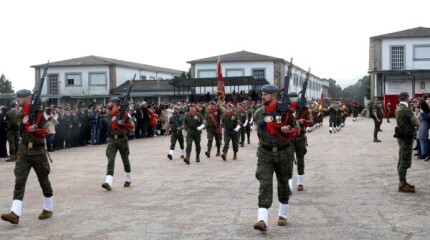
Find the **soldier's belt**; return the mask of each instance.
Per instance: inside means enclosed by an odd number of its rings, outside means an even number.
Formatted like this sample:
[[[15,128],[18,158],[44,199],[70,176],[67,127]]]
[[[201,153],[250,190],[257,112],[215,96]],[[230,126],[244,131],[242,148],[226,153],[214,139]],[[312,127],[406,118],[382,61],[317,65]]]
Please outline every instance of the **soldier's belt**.
[[[45,143],[41,142],[32,142],[24,140],[21,140],[21,143],[29,149],[36,149],[36,148],[38,149],[43,148],[45,147]]]
[[[261,144],[260,146],[265,150],[275,153],[287,149],[288,145],[278,146],[272,146]]]
[[[125,137],[125,135],[119,134],[117,135],[111,135],[110,138],[115,139],[121,139]]]

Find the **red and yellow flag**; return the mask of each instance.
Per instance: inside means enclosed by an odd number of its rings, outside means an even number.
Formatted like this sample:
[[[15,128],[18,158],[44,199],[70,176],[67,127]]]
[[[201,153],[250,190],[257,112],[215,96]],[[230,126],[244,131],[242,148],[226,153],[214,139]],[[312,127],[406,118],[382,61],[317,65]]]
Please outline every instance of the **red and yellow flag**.
[[[218,58],[217,65],[217,75],[218,79],[217,84],[217,90],[218,102],[221,103],[225,103],[225,92],[223,74],[222,76],[221,60],[222,59]]]

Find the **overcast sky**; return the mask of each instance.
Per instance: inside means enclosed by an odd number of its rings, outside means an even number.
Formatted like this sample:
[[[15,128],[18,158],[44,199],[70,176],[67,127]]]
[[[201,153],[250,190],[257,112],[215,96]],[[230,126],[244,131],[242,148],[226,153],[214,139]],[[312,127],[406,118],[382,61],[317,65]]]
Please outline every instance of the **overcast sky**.
[[[29,66],[44,63],[48,60],[52,62],[91,55],[106,57],[187,71],[189,67],[187,61],[244,50],[289,60],[293,55],[295,64],[305,69],[312,67],[312,73],[322,78],[334,78],[343,88],[353,83],[367,73],[368,65],[369,37],[416,27],[430,27],[430,1],[422,0],[399,1],[395,0],[356,1],[338,0],[265,1],[243,0],[219,0],[215,1],[195,0],[166,0],[142,1],[122,0],[118,1],[104,0],[79,0],[69,1],[47,0],[24,0],[20,1],[0,1],[0,70],[12,83],[15,91],[24,88],[32,89],[34,85],[34,69]]]

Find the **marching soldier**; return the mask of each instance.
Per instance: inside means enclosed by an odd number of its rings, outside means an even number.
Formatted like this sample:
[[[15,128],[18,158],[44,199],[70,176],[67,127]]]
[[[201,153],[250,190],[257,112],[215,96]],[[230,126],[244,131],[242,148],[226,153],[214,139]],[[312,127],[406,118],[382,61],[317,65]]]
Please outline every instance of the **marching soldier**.
[[[381,131],[380,127],[382,123],[383,114],[382,111],[381,102],[376,98],[375,97],[375,102],[372,108],[372,115],[374,122],[375,127],[374,128],[374,138],[373,142],[382,142],[377,137],[378,132]]]
[[[237,111],[239,119],[239,122],[241,126],[240,131],[240,146],[243,147],[244,147],[245,137],[246,132],[246,128],[248,125],[249,121],[248,112],[246,109],[246,105],[242,104],[237,104]],[[249,138],[248,139],[249,141]]]
[[[131,118],[130,114],[126,111],[123,116],[120,116],[121,113],[119,103],[120,99],[116,97],[111,97],[107,106],[110,111],[107,116],[107,120],[110,131],[110,137],[108,145],[106,151],[106,155],[108,159],[107,171],[106,178],[106,182],[102,184],[102,188],[110,191],[113,185],[113,177],[114,173],[115,157],[119,150],[124,167],[125,175],[125,180],[124,187],[130,187],[131,183],[131,168],[129,158],[130,151],[127,136],[127,131],[134,128],[134,123]]]
[[[247,139],[247,143],[250,144],[250,140],[251,128],[253,124],[253,116],[252,101],[251,104],[249,106],[245,107],[247,112],[247,117],[248,122],[246,126],[245,127]],[[246,102],[243,103],[246,104]],[[249,102],[248,103],[249,105]]]
[[[287,222],[288,208],[288,203],[291,192],[288,182],[291,177],[291,171],[294,157],[292,141],[294,137],[298,134],[300,128],[291,112],[287,112],[285,116],[282,116],[278,109],[277,95],[279,90],[277,86],[273,85],[266,85],[261,88],[263,106],[256,111],[254,115],[254,122],[257,128],[260,144],[257,152],[258,162],[256,172],[256,177],[260,183],[258,202],[258,219],[253,228],[262,231],[266,231],[268,222],[268,209],[272,206],[273,190],[273,173],[276,173],[278,185],[278,198],[280,202],[278,217],[278,226],[285,226]]]
[[[180,110],[178,106],[175,106],[173,115],[170,117],[169,122],[169,127],[167,127],[171,129],[171,143],[169,153],[167,156],[170,160],[172,160],[174,153],[176,142],[178,142],[181,150],[181,158],[184,158],[185,153],[184,144],[184,137],[182,133],[182,129],[184,118],[179,112]],[[165,137],[168,133],[168,131],[165,131]]]
[[[387,113],[386,117],[387,119],[387,123],[390,123],[390,120],[389,120],[391,112],[392,104],[391,106],[391,102],[389,99],[386,107]]]
[[[207,132],[207,137],[208,141],[207,146],[207,150],[205,154],[208,158],[210,157],[213,140],[215,137],[215,144],[217,148],[217,151],[216,156],[220,156],[220,152],[222,135],[221,122],[220,124],[221,116],[221,112],[219,108],[217,106],[216,102],[212,101],[211,101],[205,115],[205,120]]]
[[[336,129],[337,119],[337,113],[336,104],[334,103],[333,102],[329,108],[328,107],[329,115],[329,132],[332,133],[336,133],[337,127]]]
[[[414,185],[410,185],[406,180],[407,169],[411,167],[412,152],[412,148],[414,135],[414,127],[418,127],[420,123],[419,121],[412,111],[408,106],[409,96],[407,92],[403,92],[399,94],[400,103],[395,113],[397,124],[395,131],[395,136],[399,145],[399,156],[397,165],[399,178],[399,186],[398,191],[408,193],[415,193],[415,189]]]
[[[19,112],[18,111],[16,107],[16,103],[15,101],[11,103],[11,110],[10,110],[6,113],[7,129],[7,138],[9,145],[9,150],[10,158],[5,161],[7,162],[12,162],[16,161],[19,144],[19,132],[17,116]]]
[[[196,162],[200,162],[200,158],[199,158],[201,150],[201,144],[200,146],[201,138],[201,130],[205,127],[204,122],[203,116],[197,112],[195,104],[189,104],[189,112],[185,115],[183,129],[187,130],[186,137],[186,144],[187,142],[186,151],[186,157],[184,158],[184,162],[189,165],[190,163],[190,157],[192,149],[192,142],[194,141],[196,149]]]
[[[304,186],[304,170],[305,166],[304,161],[304,157],[307,152],[307,145],[306,128],[313,125],[313,119],[311,114],[309,110],[306,106],[300,114],[296,110],[295,117],[296,121],[300,126],[300,133],[293,141],[295,151],[297,160],[297,170],[298,174],[297,181],[297,191],[303,191],[304,189],[303,184]]]
[[[10,213],[1,215],[1,219],[9,222],[13,224],[18,224],[22,211],[22,203],[24,196],[27,179],[31,169],[33,168],[36,174],[44,195],[43,210],[38,218],[41,220],[49,218],[52,216],[53,199],[52,200],[53,193],[51,184],[48,176],[50,171],[50,167],[48,161],[45,148],[45,139],[49,133],[48,123],[43,116],[43,112],[41,109],[37,111],[34,121],[35,122],[30,124],[29,117],[32,99],[31,95],[31,91],[24,89],[16,92],[18,106],[22,107],[22,108],[17,117],[18,123],[21,130],[21,142],[18,150],[16,163],[14,171],[15,175],[15,186],[12,205]]]
[[[223,113],[224,140],[224,146],[222,151],[221,158],[226,162],[226,158],[229,147],[230,141],[231,140],[233,148],[234,155],[233,156],[233,160],[237,160],[237,156],[239,141],[239,131],[241,127],[240,122],[239,115],[234,111],[234,107],[233,104],[229,103],[228,105],[227,103],[227,109],[223,106],[221,106],[221,110]]]
[[[357,121],[358,113],[359,110],[358,109],[359,107],[357,102],[355,100],[352,105],[352,111],[353,117],[352,119],[354,122]]]

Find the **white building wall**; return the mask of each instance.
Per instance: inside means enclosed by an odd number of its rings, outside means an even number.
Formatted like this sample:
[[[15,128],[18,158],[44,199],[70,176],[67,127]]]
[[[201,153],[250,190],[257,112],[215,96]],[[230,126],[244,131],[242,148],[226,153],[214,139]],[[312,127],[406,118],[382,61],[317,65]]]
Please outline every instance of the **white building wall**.
[[[117,87],[129,80],[133,79],[133,78],[136,73],[136,80],[140,80],[139,74],[140,76],[140,72],[138,69],[134,69],[122,67],[116,67],[116,86],[114,87]]]
[[[48,74],[58,74],[58,96],[74,96],[97,95],[105,95],[109,94],[109,68],[106,66],[93,66],[89,67],[52,67],[48,68]],[[89,74],[95,72],[102,73],[106,73],[106,86],[89,86]],[[68,86],[66,76],[69,73],[79,73],[81,76],[81,84],[78,86]],[[42,95],[47,95],[49,84],[49,79],[48,76],[45,80],[42,92]],[[42,78],[43,69],[41,69],[40,73]]]
[[[168,73],[158,72],[142,70],[140,72],[140,76],[142,76],[146,77],[146,80],[155,80],[159,79],[161,80],[172,79],[175,75]]]
[[[414,60],[414,46],[419,45],[430,45],[430,38],[402,38],[398,39],[386,39],[382,40],[382,70],[391,70],[390,53],[391,46],[405,46],[405,69],[410,70],[426,69],[430,69],[430,61]]]

